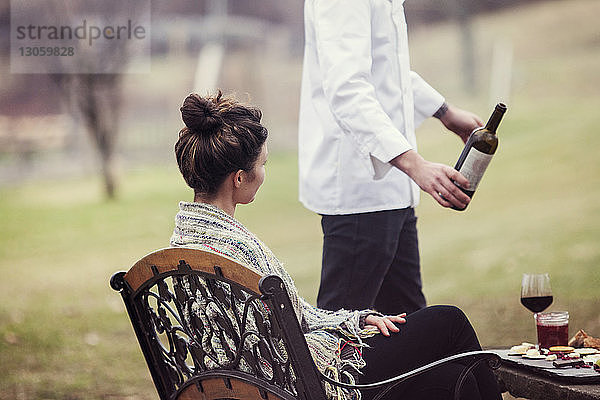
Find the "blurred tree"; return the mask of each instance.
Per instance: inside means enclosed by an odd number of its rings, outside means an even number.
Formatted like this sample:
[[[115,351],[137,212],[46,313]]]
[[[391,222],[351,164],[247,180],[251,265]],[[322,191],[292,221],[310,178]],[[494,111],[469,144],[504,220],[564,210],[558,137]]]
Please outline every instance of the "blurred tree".
[[[51,74],[68,106],[71,113],[77,115],[82,120],[95,148],[98,152],[105,193],[108,199],[115,199],[117,188],[117,175],[115,161],[116,146],[119,133],[119,120],[122,101],[122,74],[127,71],[127,65],[138,49],[133,48],[134,42],[125,33],[122,40],[114,39],[117,31],[123,25],[123,19],[114,16],[129,18],[128,24],[138,24],[144,20],[146,11],[149,23],[150,4],[148,0],[105,0],[101,2],[93,2],[77,0],[59,0],[55,2],[48,0],[46,12],[52,12],[52,16],[61,15],[57,20],[80,24],[82,19],[92,25],[92,21],[105,28],[102,34],[106,35],[106,26],[113,38],[92,44],[90,30],[89,39],[70,42],[77,57],[75,64],[69,59],[59,69],[59,73]]]
[[[494,6],[493,0],[448,0],[441,2],[438,0],[421,0],[421,1],[406,2],[406,12],[409,28],[419,25],[442,20],[449,20],[455,22],[460,35],[461,47],[462,52],[461,58],[463,85],[466,91],[473,93],[476,89],[475,43],[472,30],[472,19],[478,12],[486,10]],[[435,40],[443,40],[443,38],[438,38]]]
[[[475,45],[473,34],[472,24],[473,8],[477,6],[473,0],[454,0],[452,8],[452,13],[460,29],[461,44],[462,50],[462,60],[463,82],[464,89],[471,94],[476,91],[476,74]]]
[[[122,78],[120,74],[55,74],[53,77],[64,95],[70,110],[80,115],[99,155],[104,184],[105,193],[108,199],[112,199],[116,197],[117,179],[115,160],[115,152],[117,139],[119,131],[119,117],[122,100]]]

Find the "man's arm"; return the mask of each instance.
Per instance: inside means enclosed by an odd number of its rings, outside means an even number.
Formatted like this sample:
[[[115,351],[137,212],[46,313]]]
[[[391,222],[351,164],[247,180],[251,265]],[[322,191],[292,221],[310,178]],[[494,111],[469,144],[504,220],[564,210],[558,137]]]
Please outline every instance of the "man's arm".
[[[413,150],[409,150],[394,158],[390,163],[410,176],[421,189],[429,194],[441,205],[445,207],[456,207],[462,209],[469,203],[470,198],[454,185],[453,180],[467,188],[469,183],[465,177],[453,168],[443,164],[433,163],[426,160]],[[453,106],[444,102],[433,116],[441,121],[445,127],[455,133],[465,142],[473,130],[484,124],[479,117],[472,113]]]
[[[446,128],[455,133],[461,138],[465,144],[471,132],[477,128],[483,126],[483,121],[476,115],[468,111],[458,108],[445,102],[433,116],[437,118],[441,121]]]
[[[468,203],[469,197],[454,185],[452,179],[461,184],[468,184],[465,178],[449,166],[426,161],[416,152],[394,125],[379,103],[374,88],[367,78],[371,72],[371,28],[370,9],[368,3],[361,0],[331,0],[318,3],[315,7],[315,26],[324,92],[334,117],[340,126],[355,139],[359,151],[395,166],[412,178],[423,190],[431,195],[444,207],[454,206],[462,208]],[[431,116],[435,109],[429,111],[422,117]],[[456,121],[456,117],[451,113],[449,121]],[[465,125],[457,122],[459,126]]]
[[[465,207],[470,202],[470,198],[457,187],[452,181],[455,181],[467,189],[470,183],[466,178],[452,167],[442,164],[427,161],[414,150],[410,150],[392,159],[390,163],[401,170],[413,179],[421,189],[431,195],[438,203],[444,207],[450,207],[454,206],[461,209]]]

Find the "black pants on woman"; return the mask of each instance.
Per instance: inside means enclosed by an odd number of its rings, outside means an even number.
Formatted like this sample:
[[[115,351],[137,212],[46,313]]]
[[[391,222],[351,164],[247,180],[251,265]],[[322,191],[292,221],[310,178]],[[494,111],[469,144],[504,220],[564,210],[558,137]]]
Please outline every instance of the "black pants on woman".
[[[380,334],[365,340],[370,347],[364,349],[363,356],[367,365],[362,370],[363,374],[359,378],[359,383],[369,383],[392,377],[445,357],[463,352],[481,350],[475,331],[462,311],[454,306],[431,306],[408,315],[406,324],[400,325],[400,332],[392,333],[388,338]],[[444,400],[453,398],[455,384],[464,366],[458,363],[439,367],[399,385],[386,395],[385,400]],[[461,399],[470,400],[497,400],[501,398],[496,378],[487,365],[481,363],[467,377],[461,390]],[[363,391],[363,399],[371,399],[378,390]]]

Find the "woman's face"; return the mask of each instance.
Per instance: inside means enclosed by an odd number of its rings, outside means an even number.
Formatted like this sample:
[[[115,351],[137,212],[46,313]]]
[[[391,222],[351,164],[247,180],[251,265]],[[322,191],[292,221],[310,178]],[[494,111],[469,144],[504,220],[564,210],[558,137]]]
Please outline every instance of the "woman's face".
[[[268,155],[268,151],[266,143],[263,146],[260,154],[256,161],[252,170],[244,173],[244,179],[241,187],[239,203],[247,204],[253,201],[259,188],[263,184],[265,177],[265,166]]]

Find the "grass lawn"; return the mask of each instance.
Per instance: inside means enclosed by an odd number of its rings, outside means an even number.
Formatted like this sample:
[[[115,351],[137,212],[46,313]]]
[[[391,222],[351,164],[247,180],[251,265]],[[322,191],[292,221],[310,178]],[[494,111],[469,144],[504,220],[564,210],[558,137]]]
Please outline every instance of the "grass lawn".
[[[594,17],[600,13],[600,1],[576,0],[568,2],[551,1],[476,19],[474,26],[477,39],[485,43],[500,34],[513,43],[515,85],[506,116],[499,129],[500,147],[470,207],[463,213],[442,209],[424,194],[418,210],[423,275],[426,295],[431,304],[453,303],[467,311],[485,346],[535,341],[532,315],[519,304],[520,279],[523,272],[550,272],[555,299],[552,310],[567,309],[571,314],[571,334],[581,328],[600,337],[600,200],[599,132],[600,42]],[[122,177],[118,201],[104,202],[98,177],[28,183],[0,190],[0,366],[0,399],[156,399],[156,394],[119,297],[107,286],[112,272],[127,268],[148,251],[167,246],[178,201],[192,199],[174,164],[127,171]],[[301,293],[312,303],[315,299],[319,275],[321,237],[318,217],[301,206],[297,200],[297,162],[295,152],[271,151],[266,182],[253,205],[240,207],[236,216],[269,245],[291,272]],[[454,96],[449,99],[487,117],[489,110],[485,96],[469,96],[454,87],[458,79],[457,34],[450,24],[416,31],[413,37],[413,63],[433,85]],[[419,129],[420,151],[428,159],[453,164],[462,145],[432,120]],[[483,62],[479,71],[482,83],[490,67]]]

